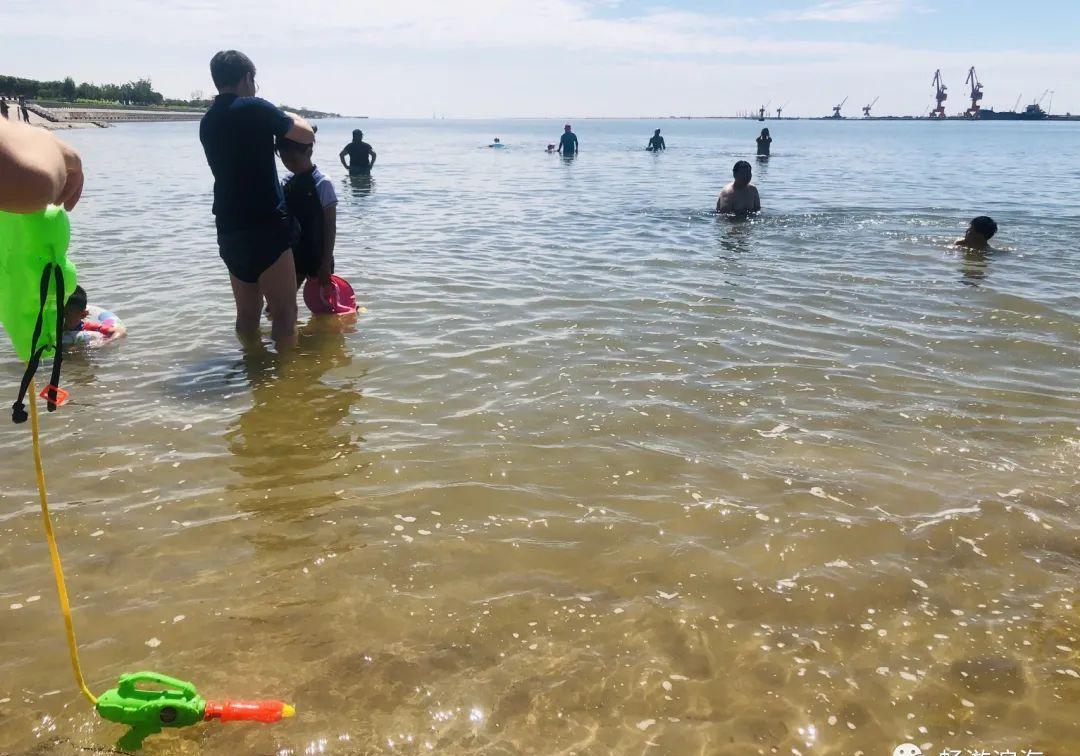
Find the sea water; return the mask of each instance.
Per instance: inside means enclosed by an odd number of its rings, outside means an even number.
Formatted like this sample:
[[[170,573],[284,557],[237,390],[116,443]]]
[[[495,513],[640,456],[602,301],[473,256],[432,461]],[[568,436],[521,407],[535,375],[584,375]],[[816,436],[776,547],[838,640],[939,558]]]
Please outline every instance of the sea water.
[[[46,471],[86,675],[98,693],[123,673],[147,668],[194,682],[206,697],[285,698],[299,714],[282,725],[209,724],[151,738],[145,753],[689,754],[883,754],[908,741],[924,748],[1073,752],[1080,739],[1080,520],[1080,296],[1080,126],[1075,124],[755,121],[573,121],[582,152],[572,161],[545,153],[564,121],[329,121],[321,122],[315,160],[338,191],[337,271],[352,282],[364,311],[353,322],[302,318],[296,354],[239,348],[227,273],[216,252],[209,175],[194,124],[144,124],[65,134],[85,158],[87,193],[72,215],[72,254],[92,303],[114,310],[129,327],[123,342],[64,362],[71,403],[42,420]],[[122,730],[97,718],[73,686],[37,505],[28,426],[0,425],[0,752],[55,753],[110,746]],[[736,159],[750,159],[765,212],[748,222],[715,217],[711,211]],[[380,156],[371,179],[348,180],[336,156],[358,126]],[[978,214],[993,215],[1001,229],[991,254],[962,253],[951,244]],[[6,342],[0,350],[0,376],[12,402],[21,370]],[[763,125],[773,132],[772,159],[754,160],[754,138]],[[657,155],[643,149],[658,126],[669,147]]]

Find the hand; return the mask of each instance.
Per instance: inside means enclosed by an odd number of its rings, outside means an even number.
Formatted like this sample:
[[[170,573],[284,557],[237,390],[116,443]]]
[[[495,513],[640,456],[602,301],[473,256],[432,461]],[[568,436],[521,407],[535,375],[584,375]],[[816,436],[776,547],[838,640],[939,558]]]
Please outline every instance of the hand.
[[[71,146],[57,139],[57,144],[63,157],[66,174],[64,186],[55,200],[55,204],[59,204],[69,211],[73,209],[80,200],[85,180],[80,156]]]

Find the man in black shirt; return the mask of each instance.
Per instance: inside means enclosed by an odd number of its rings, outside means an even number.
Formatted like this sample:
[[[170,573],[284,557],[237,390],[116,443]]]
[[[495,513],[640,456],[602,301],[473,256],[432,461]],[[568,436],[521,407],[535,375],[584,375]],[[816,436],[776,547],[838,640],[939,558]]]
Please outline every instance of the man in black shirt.
[[[272,322],[271,335],[279,349],[295,344],[297,311],[294,263],[291,248],[295,226],[288,216],[275,161],[275,138],[283,137],[308,145],[314,141],[314,131],[302,117],[283,111],[262,98],[256,97],[255,66],[247,56],[235,50],[218,52],[210,62],[211,74],[219,93],[200,123],[200,139],[215,180],[213,210],[216,220],[219,253],[229,270],[236,306],[236,329],[243,338],[258,335],[264,297]]]
[[[377,155],[369,143],[363,142],[363,132],[357,128],[353,133],[353,140],[343,148],[339,155],[342,164],[349,172],[349,176],[364,176],[369,175],[377,159]],[[349,155],[349,163],[345,161],[345,155]]]
[[[649,141],[646,150],[657,152],[662,150],[666,150],[666,144],[664,139],[661,135],[661,129],[656,129],[653,136]]]
[[[564,133],[561,137],[558,152],[565,157],[570,157],[576,155],[578,151],[578,139],[573,132],[570,124],[564,125]]]

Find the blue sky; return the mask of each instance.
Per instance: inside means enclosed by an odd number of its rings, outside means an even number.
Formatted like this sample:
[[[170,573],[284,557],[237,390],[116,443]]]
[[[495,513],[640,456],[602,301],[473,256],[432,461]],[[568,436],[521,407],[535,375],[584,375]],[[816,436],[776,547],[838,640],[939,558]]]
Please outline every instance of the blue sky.
[[[351,0],[230,0],[176,0],[168,5],[154,0],[6,0],[0,6],[4,74],[100,81],[150,76],[160,90],[178,97],[211,90],[206,63],[215,50],[232,46],[250,53],[258,66],[262,93],[278,101],[374,116],[459,117],[542,116],[725,115],[762,105],[788,103],[789,115],[823,115],[847,95],[849,116],[879,95],[879,114],[923,113],[932,103],[931,76],[940,67],[950,88],[949,112],[965,108],[963,82],[969,66],[975,65],[986,87],[984,106],[1011,107],[1020,93],[1027,102],[1052,89],[1054,112],[1080,112],[1080,59],[1073,36],[1080,27],[1080,1],[1016,2],[1001,0],[781,0],[764,4],[726,0]]]

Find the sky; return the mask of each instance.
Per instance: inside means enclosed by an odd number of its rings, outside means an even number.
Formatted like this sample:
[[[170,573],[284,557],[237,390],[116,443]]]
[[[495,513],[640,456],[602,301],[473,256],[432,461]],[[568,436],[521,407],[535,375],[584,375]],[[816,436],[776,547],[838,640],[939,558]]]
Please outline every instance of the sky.
[[[844,114],[854,116],[877,97],[874,114],[924,114],[933,103],[932,74],[940,68],[950,92],[949,113],[967,108],[965,77],[974,65],[986,91],[983,106],[1011,110],[1019,95],[1026,104],[1052,89],[1052,112],[1080,112],[1080,56],[1074,37],[1080,25],[1080,1],[954,0],[780,0],[764,3],[709,0],[231,0],[219,3],[206,0],[3,0],[0,4],[0,73],[43,79],[75,78],[79,82],[121,82],[147,76],[168,97],[214,93],[207,62],[216,50],[234,48],[246,52],[256,63],[261,95],[279,103],[374,117],[448,118],[706,116],[785,106],[785,115],[822,116],[847,97]]]

